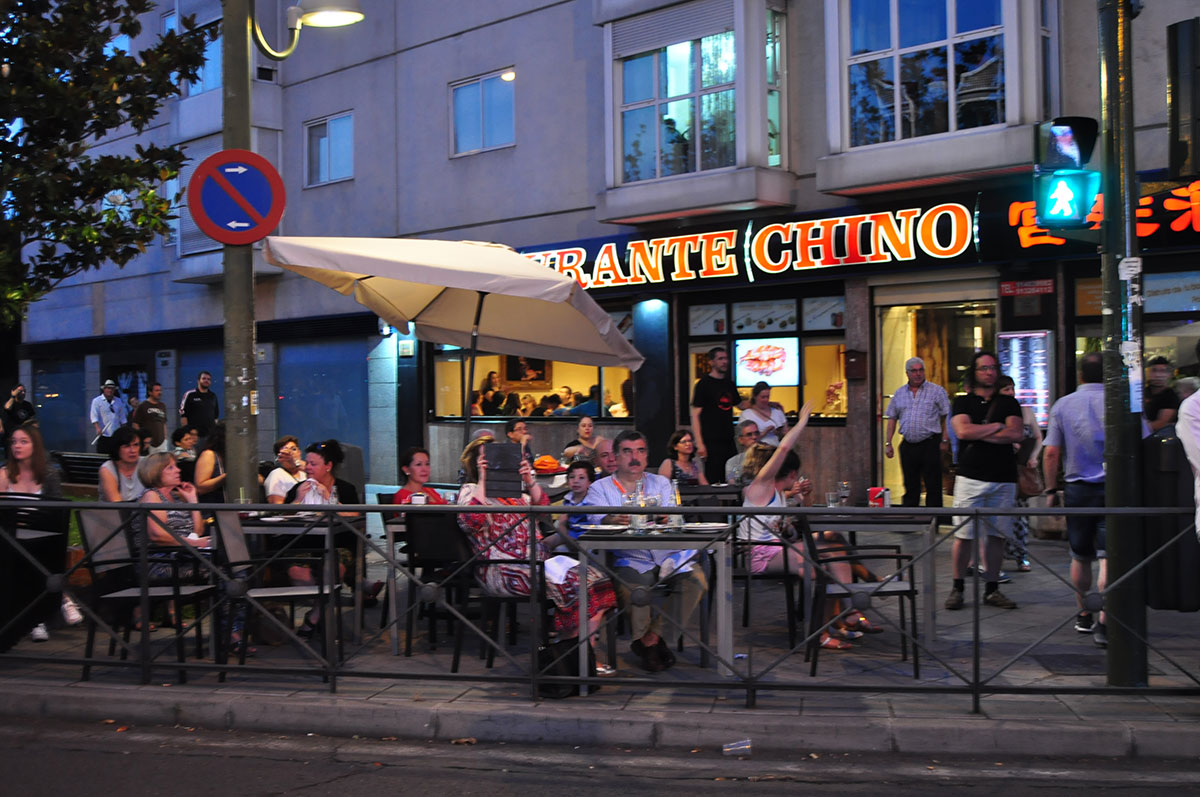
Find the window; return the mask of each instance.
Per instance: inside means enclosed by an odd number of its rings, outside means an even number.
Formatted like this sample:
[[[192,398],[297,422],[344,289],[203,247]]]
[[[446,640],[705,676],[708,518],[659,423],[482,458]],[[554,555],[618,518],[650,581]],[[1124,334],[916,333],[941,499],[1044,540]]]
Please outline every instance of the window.
[[[197,80],[188,84],[187,90],[188,96],[194,96],[201,93],[221,88],[222,84],[222,35],[218,35],[215,39],[207,43],[205,47],[205,62],[198,72]]]
[[[368,361],[369,344],[366,339],[344,338],[317,342],[281,343],[277,347],[278,427],[280,434],[298,434],[307,442],[334,439],[363,448],[364,463],[369,462],[370,435],[368,426],[371,415],[368,409]]]
[[[510,69],[455,85],[451,87],[452,95],[454,142],[454,155],[463,154],[513,145],[515,140],[514,129],[514,94],[515,72]]]
[[[95,434],[87,420],[87,409],[92,398],[98,391],[88,394],[83,359],[57,360],[35,361],[33,369],[33,384],[27,386],[30,394],[28,398],[35,406],[40,430],[48,450],[84,451]]]
[[[695,0],[612,24],[614,183],[627,184],[734,167],[740,164],[785,167],[786,71],[786,16],[775,0]],[[748,47],[739,47],[742,40],[753,43]]]
[[[127,55],[131,53],[131,47],[130,36],[123,34],[118,34],[113,36],[105,46],[103,51],[105,55],[110,57],[119,52]]]
[[[353,178],[353,115],[348,113],[307,124],[306,128],[307,168],[306,185],[314,186]]]
[[[1006,121],[1003,0],[842,0],[849,48],[845,62],[848,146],[855,147],[1002,124]]]

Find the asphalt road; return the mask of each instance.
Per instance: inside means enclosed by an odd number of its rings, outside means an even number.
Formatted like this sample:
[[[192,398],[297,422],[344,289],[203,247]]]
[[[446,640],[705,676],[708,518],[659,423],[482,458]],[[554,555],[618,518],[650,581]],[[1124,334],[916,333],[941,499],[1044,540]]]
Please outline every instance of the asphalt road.
[[[694,794],[724,794],[750,787],[777,793],[810,793],[923,795],[933,792],[1012,796],[1029,792],[1078,795],[1094,789],[1109,794],[1200,793],[1200,762],[1093,759],[976,759],[798,753],[792,756],[725,757],[720,750],[655,751],[630,748],[542,748],[497,744],[414,743],[385,739],[269,735],[175,727],[132,727],[113,722],[81,724],[41,721],[7,721],[0,725],[0,765],[6,794],[37,796],[221,795],[225,796],[391,794],[433,791],[451,794],[527,797],[542,793],[658,795],[665,789],[684,789]]]

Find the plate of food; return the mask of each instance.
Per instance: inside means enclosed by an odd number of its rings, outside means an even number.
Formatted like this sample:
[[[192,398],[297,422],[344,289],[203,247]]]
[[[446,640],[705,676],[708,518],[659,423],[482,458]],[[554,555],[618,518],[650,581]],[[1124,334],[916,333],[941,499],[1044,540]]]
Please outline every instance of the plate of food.
[[[629,527],[625,525],[613,524],[581,524],[577,527],[584,531],[588,531],[604,533],[621,533],[627,531]]]
[[[684,523],[684,532],[712,534],[721,532],[730,528],[730,524],[717,522],[694,522],[690,523]]]

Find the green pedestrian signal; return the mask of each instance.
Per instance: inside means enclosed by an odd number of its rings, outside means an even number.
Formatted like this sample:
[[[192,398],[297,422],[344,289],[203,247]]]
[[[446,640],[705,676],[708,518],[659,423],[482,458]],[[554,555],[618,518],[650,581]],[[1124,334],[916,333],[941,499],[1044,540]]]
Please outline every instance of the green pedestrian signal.
[[[1034,167],[1034,192],[1037,224],[1048,229],[1065,229],[1089,226],[1087,218],[1100,190],[1100,172],[1086,168],[1097,138],[1098,123],[1094,118],[1080,117],[1061,117],[1038,125],[1036,129]]]
[[[1100,189],[1100,172],[1085,170],[1058,170],[1045,174],[1035,174],[1036,217],[1038,225],[1049,229],[1058,228],[1084,227],[1090,225],[1087,219]]]

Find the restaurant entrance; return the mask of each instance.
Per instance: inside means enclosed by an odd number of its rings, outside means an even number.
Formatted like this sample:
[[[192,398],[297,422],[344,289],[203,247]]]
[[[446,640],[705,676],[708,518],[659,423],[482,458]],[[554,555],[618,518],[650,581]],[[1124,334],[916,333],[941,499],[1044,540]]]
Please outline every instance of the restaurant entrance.
[[[900,505],[904,491],[899,455],[889,460],[884,454],[886,422],[885,413],[894,391],[906,383],[905,361],[916,355],[925,361],[927,380],[945,388],[951,400],[961,388],[961,382],[975,352],[980,349],[993,349],[995,344],[997,305],[995,299],[983,300],[877,306],[877,364],[880,417],[880,444],[877,449],[875,473],[883,477],[874,483],[890,487],[893,504]],[[901,437],[898,431],[894,440],[898,450]],[[951,503],[948,497],[944,503],[948,507]]]

